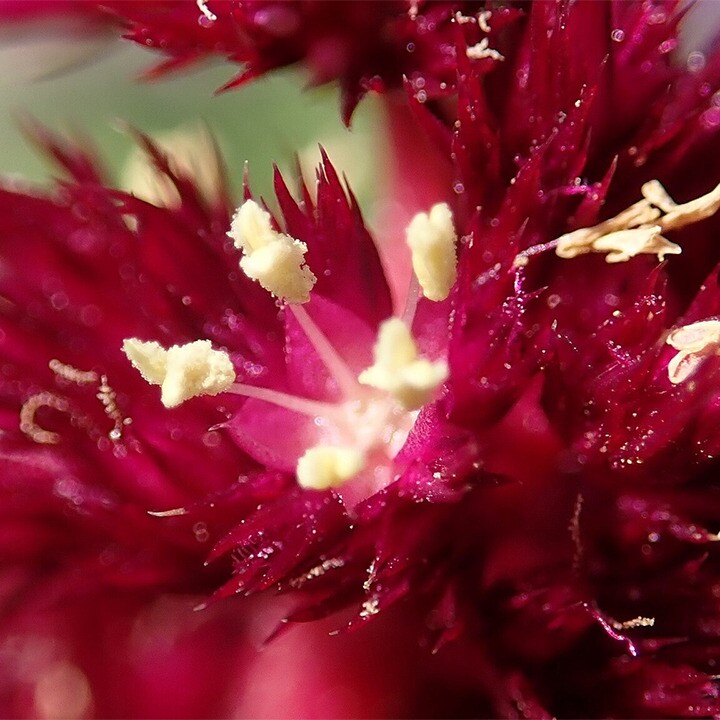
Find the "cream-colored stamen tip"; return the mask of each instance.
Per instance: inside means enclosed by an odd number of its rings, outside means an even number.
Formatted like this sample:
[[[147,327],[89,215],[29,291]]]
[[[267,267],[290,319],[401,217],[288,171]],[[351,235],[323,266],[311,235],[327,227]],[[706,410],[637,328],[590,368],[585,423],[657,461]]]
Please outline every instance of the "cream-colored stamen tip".
[[[678,351],[668,364],[668,376],[671,383],[679,384],[692,375],[703,360],[710,355],[717,354],[720,349],[720,321],[714,320],[705,320],[681,327],[671,332],[666,339],[666,343]]]
[[[412,254],[412,266],[425,297],[433,301],[441,301],[447,297],[456,280],[457,274],[456,235],[453,224],[452,212],[446,203],[440,203],[433,206],[428,214],[419,212],[409,224],[406,230],[406,238]]]
[[[146,342],[135,338],[124,339],[122,350],[147,382],[161,386],[161,402],[168,408],[176,407],[190,398],[202,395],[216,395],[228,389],[235,380],[235,374],[231,360],[226,352],[212,349],[210,341],[200,340],[182,345],[174,345],[167,350],[155,341]]]
[[[323,490],[341,485],[362,471],[365,465],[365,458],[363,452],[355,448],[319,445],[308,449],[298,461],[297,468],[297,477],[299,485],[307,489]]]
[[[316,277],[305,263],[306,244],[285,234],[278,232],[272,227],[270,214],[264,210],[253,200],[247,200],[238,210],[234,216],[228,236],[233,239],[235,246],[245,254],[240,261],[240,267],[248,277],[258,282],[267,291],[291,304],[299,304],[309,302],[310,293],[316,281]]]
[[[374,350],[375,363],[361,373],[358,378],[359,382],[387,392],[395,398],[407,410],[417,410],[431,400],[434,391],[447,379],[448,369],[444,361],[432,362],[424,358],[418,358],[416,345],[407,326],[399,318],[392,318],[382,323]]]

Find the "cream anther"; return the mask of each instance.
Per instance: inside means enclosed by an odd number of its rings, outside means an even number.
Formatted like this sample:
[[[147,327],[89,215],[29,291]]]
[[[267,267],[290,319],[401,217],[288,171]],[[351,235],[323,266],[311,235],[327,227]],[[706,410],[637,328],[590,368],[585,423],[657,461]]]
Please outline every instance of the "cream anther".
[[[694,200],[681,204],[674,204],[667,210],[667,214],[658,221],[664,231],[675,230],[712,216],[720,209],[720,184],[710,192]]]
[[[666,343],[678,351],[668,365],[668,376],[671,383],[678,384],[682,382],[693,374],[699,365],[706,357],[716,354],[720,351],[720,321],[714,320],[704,320],[682,327],[671,332],[666,339]]]
[[[240,267],[248,277],[259,282],[267,291],[291,304],[298,304],[308,302],[310,298],[310,292],[316,281],[316,277],[305,263],[306,244],[287,235],[273,229],[270,215],[252,200],[247,200],[238,210],[234,216],[228,236],[232,238],[237,248],[243,251],[244,256],[240,261]]]
[[[350,447],[337,447],[326,445],[319,445],[308,449],[298,461],[297,468],[297,478],[300,486],[309,489],[322,490],[340,486],[363,470],[365,463],[365,457],[360,450]]]
[[[466,54],[469,59],[474,60],[489,58],[498,61],[502,61],[506,58],[498,51],[489,47],[489,42],[488,38],[484,38],[476,44],[467,48],[466,50]]]
[[[392,318],[382,323],[374,350],[375,363],[360,374],[358,378],[359,382],[387,392],[407,410],[416,410],[429,402],[434,392],[447,379],[448,371],[446,363],[442,361],[432,362],[424,358],[418,358],[416,345],[406,325],[399,318]]]
[[[227,390],[235,380],[235,374],[232,363],[227,353],[212,349],[210,341],[200,340],[183,345],[175,345],[166,350],[157,341],[145,342],[135,338],[125,339],[122,350],[147,382],[161,386],[161,402],[168,408],[176,407],[190,398],[202,395],[215,395]]]
[[[679,246],[669,241],[660,234],[661,228],[657,226],[650,226],[614,232],[604,236],[593,242],[593,250],[600,252],[606,252],[606,262],[611,263],[625,262],[631,258],[641,254],[657,254],[658,260],[663,261],[666,255],[680,254],[682,250]]]
[[[556,254],[560,257],[568,259],[592,252],[610,252],[607,262],[623,262],[640,253],[656,253],[660,256],[680,253],[681,249],[661,236],[659,226],[656,222],[660,215],[660,210],[652,206],[648,200],[643,199],[616,216],[589,228],[582,228],[559,237],[557,241]]]
[[[644,184],[640,190],[644,198],[616,216],[594,226],[579,229],[557,238],[556,254],[565,259],[592,252],[607,252],[607,263],[624,262],[639,254],[656,254],[661,262],[668,255],[681,253],[681,247],[664,238],[661,233],[676,230],[711,216],[720,209],[720,184],[707,194],[683,204],[676,203],[657,179]]]
[[[646,200],[664,213],[670,213],[677,205],[667,192],[661,183],[657,179],[646,182],[641,189],[641,193]]]
[[[433,301],[441,301],[447,297],[456,280],[457,274],[456,236],[452,219],[452,213],[447,203],[440,203],[433,206],[428,214],[419,212],[409,224],[406,230],[407,242],[411,250],[413,269],[423,292],[424,296]]]

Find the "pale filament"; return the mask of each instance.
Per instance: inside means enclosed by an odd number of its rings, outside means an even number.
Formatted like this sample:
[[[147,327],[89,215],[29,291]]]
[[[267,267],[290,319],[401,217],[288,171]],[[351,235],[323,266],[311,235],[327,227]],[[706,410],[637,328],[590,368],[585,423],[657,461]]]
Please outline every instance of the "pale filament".
[[[239,383],[235,383],[226,390],[230,393],[260,400],[285,408],[294,412],[312,417],[338,415],[337,405],[303,398],[279,391]]]
[[[321,360],[337,383],[345,397],[349,398],[357,396],[359,388],[356,376],[302,306],[295,304],[287,304],[286,308],[292,312],[310,342],[313,346]]]
[[[411,274],[406,300],[405,306],[401,314],[398,315],[408,328],[412,329],[418,304],[421,294],[421,289],[417,277],[413,271]]]

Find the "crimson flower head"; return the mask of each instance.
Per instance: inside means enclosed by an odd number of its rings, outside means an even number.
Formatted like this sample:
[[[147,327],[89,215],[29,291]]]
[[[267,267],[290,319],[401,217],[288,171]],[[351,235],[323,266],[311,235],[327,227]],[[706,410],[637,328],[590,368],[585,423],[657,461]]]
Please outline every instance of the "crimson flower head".
[[[695,52],[684,62],[676,40],[684,12],[675,2],[391,3],[88,2],[76,8],[169,55],[164,69],[215,53],[247,64],[236,84],[276,67],[301,61],[317,82],[340,81],[346,119],[364,91],[386,92],[395,214],[373,237],[355,197],[324,152],[313,184],[274,176],[275,199],[257,198],[247,180],[242,198],[231,200],[216,157],[207,154],[215,182],[201,184],[174,153],[135,133],[157,182],[152,197],[114,190],[94,157],[37,126],[31,131],[68,175],[49,193],[5,184],[0,192],[0,420],[0,590],[3,629],[0,707],[12,716],[555,717],[706,717],[720,714],[717,655],[720,644],[720,484],[717,477],[720,400],[720,174],[711,159],[720,155],[720,55]]]

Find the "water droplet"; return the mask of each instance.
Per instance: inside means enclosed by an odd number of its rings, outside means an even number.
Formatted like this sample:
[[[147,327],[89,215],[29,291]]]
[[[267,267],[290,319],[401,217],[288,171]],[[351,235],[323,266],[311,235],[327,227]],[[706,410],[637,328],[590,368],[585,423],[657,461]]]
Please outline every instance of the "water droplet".
[[[549,308],[554,308],[558,306],[562,301],[561,297],[557,294],[552,294],[547,298],[546,302]]]
[[[706,61],[705,54],[697,50],[689,53],[686,64],[688,71],[693,73],[697,73],[705,67]]]
[[[658,49],[661,54],[666,54],[671,52],[675,50],[678,46],[678,42],[676,38],[671,38],[661,43]]]
[[[69,304],[69,299],[66,293],[62,292],[54,292],[50,299],[52,306],[54,309],[59,311],[67,308]]]
[[[720,124],[720,107],[713,107],[703,113],[700,118],[701,122],[706,128],[710,129],[714,128]]]
[[[192,303],[192,300],[190,296],[186,295],[182,297],[181,301],[183,305],[188,306]]]
[[[618,28],[613,30],[611,34],[611,39],[615,42],[621,42],[625,39],[625,34],[623,30]]]
[[[216,432],[212,431],[208,431],[203,435],[202,440],[203,444],[208,447],[216,447],[220,444],[221,440],[220,435]]]
[[[88,327],[94,327],[100,324],[102,317],[102,312],[98,306],[94,305],[87,305],[80,309],[80,319],[82,323]]]
[[[192,529],[196,540],[201,543],[207,542],[209,538],[209,533],[206,522],[199,521],[194,524]]]
[[[617,307],[619,304],[619,296],[612,294],[605,294],[604,300],[606,304],[612,307]]]

